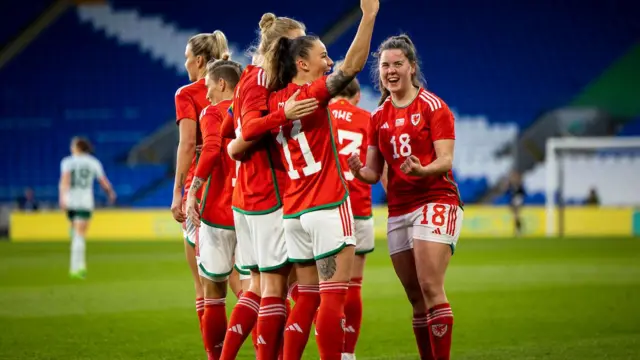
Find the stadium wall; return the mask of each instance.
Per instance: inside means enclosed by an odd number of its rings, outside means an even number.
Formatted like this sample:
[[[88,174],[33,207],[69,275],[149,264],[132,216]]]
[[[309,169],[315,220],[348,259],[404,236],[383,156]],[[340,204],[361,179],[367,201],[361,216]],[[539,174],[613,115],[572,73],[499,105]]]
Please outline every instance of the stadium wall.
[[[169,210],[99,210],[94,213],[88,235],[89,240],[127,241],[142,241],[174,240],[182,238],[181,229],[171,216]],[[570,207],[565,209],[565,236],[640,236],[640,210],[629,207],[620,208]],[[69,239],[69,227],[64,212],[20,213],[16,212],[11,215],[10,224],[10,240],[17,242],[40,241],[65,241]],[[465,206],[461,238],[479,238],[512,237],[514,233],[512,217],[508,207],[484,206]],[[545,213],[543,207],[527,207],[522,210],[525,237],[545,237]],[[373,210],[376,227],[376,238],[384,239],[386,235],[386,222],[387,212],[385,207],[378,207]]]

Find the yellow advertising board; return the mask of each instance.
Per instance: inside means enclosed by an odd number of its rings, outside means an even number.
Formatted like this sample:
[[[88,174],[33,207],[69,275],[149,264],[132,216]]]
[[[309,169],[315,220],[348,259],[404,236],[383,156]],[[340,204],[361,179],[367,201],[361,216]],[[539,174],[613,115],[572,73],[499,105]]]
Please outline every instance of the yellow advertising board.
[[[169,210],[101,210],[94,212],[87,238],[112,241],[133,240],[149,241],[181,239],[182,235],[180,225],[174,221]],[[578,207],[567,207],[565,211],[564,227],[566,236],[632,236],[634,227],[634,208]],[[63,241],[69,239],[69,224],[63,212],[19,213],[11,214],[10,229],[10,237],[12,241]],[[509,207],[483,206],[465,206],[461,238],[478,238],[511,237],[514,233],[513,219]],[[526,207],[521,210],[524,227],[524,236],[537,237],[545,237],[545,212],[543,207]],[[378,206],[374,211],[376,238],[383,240],[386,236],[387,208]]]
[[[629,207],[566,207],[564,213],[564,226],[565,236],[631,236],[633,232],[633,225],[634,209]],[[499,237],[512,237],[514,233],[514,225],[513,216],[509,207],[503,206],[493,206],[473,205],[464,207],[461,237],[465,238],[474,237],[488,238]],[[546,216],[544,207],[524,207],[521,211],[521,217],[523,224],[523,236],[534,237],[542,237],[546,235]],[[374,210],[374,215],[377,238],[382,238],[386,236],[386,229],[387,209],[380,207]],[[555,228],[558,229],[558,221]]]
[[[100,210],[93,213],[90,226],[88,230],[87,239],[95,239],[115,241],[124,240],[179,240],[182,236],[181,226],[172,217],[169,210],[146,210],[142,211],[130,210]],[[10,224],[10,237],[12,241],[57,241],[69,239],[69,223],[64,212],[43,212],[41,213],[12,213]]]

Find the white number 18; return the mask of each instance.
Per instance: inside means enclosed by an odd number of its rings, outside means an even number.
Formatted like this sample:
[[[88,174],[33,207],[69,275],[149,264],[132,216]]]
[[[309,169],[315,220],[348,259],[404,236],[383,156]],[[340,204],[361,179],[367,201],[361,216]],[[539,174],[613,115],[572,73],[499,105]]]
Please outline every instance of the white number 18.
[[[393,148],[393,158],[396,159],[400,157],[400,156],[407,157],[411,156],[411,151],[412,151],[410,143],[410,136],[406,133],[402,133],[398,138],[400,145],[399,149],[400,153],[398,155],[398,151],[396,141],[396,137],[392,136],[390,140]]]

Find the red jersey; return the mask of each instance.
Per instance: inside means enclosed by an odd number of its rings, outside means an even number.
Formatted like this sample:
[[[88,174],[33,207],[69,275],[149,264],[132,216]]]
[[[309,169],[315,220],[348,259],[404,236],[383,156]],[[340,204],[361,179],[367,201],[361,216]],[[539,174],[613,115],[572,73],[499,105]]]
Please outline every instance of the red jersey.
[[[278,177],[284,182],[284,177],[281,170],[281,166],[274,164],[272,154],[276,154],[275,145],[268,137],[263,139],[243,155],[238,171],[236,185],[234,189],[232,204],[234,209],[244,214],[267,214],[279,209],[282,205],[278,185]],[[248,113],[257,111],[266,113],[269,91],[266,87],[266,75],[260,67],[250,65],[244,70],[236,87],[231,109],[236,136],[241,135],[244,124],[244,118]]]
[[[185,119],[189,119],[198,122],[203,109],[210,104],[206,98],[207,90],[204,78],[178,89],[175,95],[176,119],[176,124]],[[202,144],[202,136],[199,125],[197,126],[196,141],[196,153],[193,159],[185,181],[184,192],[187,193],[192,182]],[[202,190],[198,192],[198,198],[201,198]]]
[[[454,118],[446,103],[433,94],[421,88],[416,97],[408,106],[402,108],[396,107],[389,97],[373,114],[369,136],[369,146],[374,146],[380,151],[388,166],[388,198],[389,216],[397,216],[409,213],[419,207],[432,202],[457,205],[462,205],[452,171],[439,176],[430,176],[422,178],[406,175],[399,168],[408,156],[415,155],[424,166],[436,160],[436,153],[433,145],[434,141],[446,139],[455,139]]]
[[[231,200],[233,192],[233,184],[236,162],[227,155],[226,147],[230,143],[231,139],[221,139],[221,127],[224,115],[231,104],[231,100],[225,100],[217,104],[209,106],[204,109],[200,118],[200,127],[203,139],[202,152],[194,176],[207,180],[200,207],[202,221],[209,226],[227,229],[234,229],[233,213],[231,207]]]
[[[371,117],[369,112],[356,106],[345,100],[338,100],[330,105],[329,109],[332,117],[337,124],[338,128],[338,133],[339,153],[344,177],[347,181],[354,218],[359,219],[367,219],[372,216],[371,201],[371,185],[354,178],[353,174],[348,170],[347,159],[353,153],[359,153],[362,163],[366,163],[366,158],[368,143],[368,139],[367,135]]]
[[[297,99],[315,98],[320,102],[319,107],[314,113],[299,120],[291,121],[273,132],[280,149],[281,158],[286,168],[288,177],[283,197],[285,218],[294,218],[308,212],[331,207],[336,207],[345,201],[348,195],[347,187],[342,177],[342,170],[336,146],[337,132],[337,123],[328,113],[328,102],[331,96],[326,88],[326,75],[310,84],[302,85],[290,84],[284,89],[271,93],[269,100],[270,111],[274,112],[283,107],[287,99],[300,89]]]

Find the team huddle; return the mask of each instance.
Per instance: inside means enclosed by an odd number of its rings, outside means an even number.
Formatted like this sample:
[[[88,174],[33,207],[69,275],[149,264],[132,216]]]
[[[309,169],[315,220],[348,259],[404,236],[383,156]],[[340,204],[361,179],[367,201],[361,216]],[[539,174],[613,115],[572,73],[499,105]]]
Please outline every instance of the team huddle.
[[[230,59],[225,35],[221,31],[193,36],[186,46],[186,68],[192,83],[176,91],[176,120],[180,130],[175,185],[171,210],[175,219],[183,224],[186,256],[194,276],[197,309],[204,346],[209,359],[235,359],[242,344],[251,334],[257,360],[301,359],[313,326],[321,360],[354,359],[362,317],[361,290],[366,254],[374,250],[374,237],[370,185],[382,181],[386,187],[389,205],[388,242],[393,265],[413,307],[413,327],[421,359],[449,359],[453,318],[444,290],[444,276],[461,230],[462,204],[451,172],[455,134],[453,115],[441,99],[424,89],[415,47],[407,35],[391,36],[380,45],[376,55],[382,97],[379,108],[371,114],[356,106],[361,96],[356,76],[366,65],[379,4],[378,0],[361,0],[362,18],[350,48],[340,63],[335,65],[320,39],[306,34],[305,26],[296,20],[267,13],[261,18],[259,43],[253,51],[253,63],[245,68]],[[225,302],[228,286],[239,298],[227,320]]]

